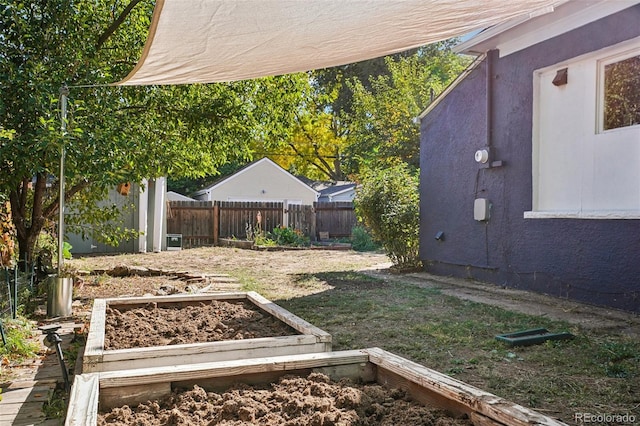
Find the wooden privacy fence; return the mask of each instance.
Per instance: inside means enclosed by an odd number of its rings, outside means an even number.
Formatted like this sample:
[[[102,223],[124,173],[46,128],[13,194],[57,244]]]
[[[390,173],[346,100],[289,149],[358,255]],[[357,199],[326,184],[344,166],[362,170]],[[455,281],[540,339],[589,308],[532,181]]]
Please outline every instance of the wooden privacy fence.
[[[280,202],[172,201],[167,204],[167,234],[181,234],[183,247],[188,248],[209,245],[217,245],[220,238],[228,238],[247,239],[247,235],[261,231],[271,232],[276,226],[285,226],[300,231],[312,241],[316,241],[321,233],[327,233],[330,238],[349,237],[356,220],[353,204],[349,202],[314,203],[314,205],[290,205]]]

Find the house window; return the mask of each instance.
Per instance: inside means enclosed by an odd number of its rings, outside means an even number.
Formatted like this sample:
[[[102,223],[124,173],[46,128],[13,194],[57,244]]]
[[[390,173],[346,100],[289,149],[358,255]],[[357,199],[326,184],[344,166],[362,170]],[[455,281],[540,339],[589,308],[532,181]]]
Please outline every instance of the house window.
[[[604,92],[603,124],[602,129],[608,130],[631,126],[640,124],[640,53],[625,59],[603,64]]]
[[[534,71],[532,162],[533,194],[531,211],[524,214],[525,218],[636,219],[640,219],[640,37],[620,44]],[[567,77],[565,84],[555,84],[559,71],[566,69]]]

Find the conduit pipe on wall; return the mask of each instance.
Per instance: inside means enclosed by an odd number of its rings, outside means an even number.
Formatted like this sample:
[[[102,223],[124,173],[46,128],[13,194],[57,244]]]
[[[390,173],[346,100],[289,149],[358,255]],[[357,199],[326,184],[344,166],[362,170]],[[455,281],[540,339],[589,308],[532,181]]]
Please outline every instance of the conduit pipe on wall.
[[[499,51],[495,50],[492,50],[488,52],[486,59],[487,60],[486,67],[486,146],[490,148],[492,145],[492,135],[493,113],[493,65],[495,54]]]

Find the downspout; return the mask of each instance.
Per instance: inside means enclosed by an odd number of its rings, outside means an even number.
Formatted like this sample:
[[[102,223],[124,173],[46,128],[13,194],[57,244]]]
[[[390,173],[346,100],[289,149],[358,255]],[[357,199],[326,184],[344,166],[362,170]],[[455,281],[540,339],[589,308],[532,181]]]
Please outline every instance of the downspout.
[[[496,50],[487,51],[486,80],[486,146],[490,148],[492,145],[493,104],[493,66],[495,54],[499,51]]]
[[[494,155],[492,147],[493,133],[494,111],[493,104],[494,96],[493,92],[494,86],[493,82],[494,78],[493,74],[495,55],[499,52],[494,49],[487,52],[486,77],[486,145],[487,149],[490,153],[490,165],[493,160]],[[484,237],[485,241],[485,263],[487,267],[490,267],[490,255],[488,227],[489,222],[488,220],[484,222],[485,233]]]

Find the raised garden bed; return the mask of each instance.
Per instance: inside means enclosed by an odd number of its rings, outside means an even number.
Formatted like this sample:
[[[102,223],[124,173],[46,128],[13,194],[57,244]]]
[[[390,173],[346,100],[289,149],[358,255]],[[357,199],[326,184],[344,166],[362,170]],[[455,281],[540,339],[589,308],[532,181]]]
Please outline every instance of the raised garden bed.
[[[83,372],[97,372],[238,359],[282,355],[311,353],[331,350],[331,335],[303,320],[254,292],[232,292],[205,294],[105,299],[95,299],[92,313],[89,333],[83,358]]]
[[[76,377],[70,397],[66,425],[97,425],[100,414],[109,416],[109,424],[115,424],[119,416],[124,416],[124,424],[132,422],[134,412],[152,412],[154,420],[172,415],[173,424],[283,424],[282,419],[287,418],[296,424],[437,424],[433,420],[427,423],[422,416],[451,416],[438,420],[438,424],[489,426],[565,425],[556,420],[378,348],[359,350],[295,355],[121,371],[85,374]],[[278,396],[260,396],[264,392],[276,392]]]

